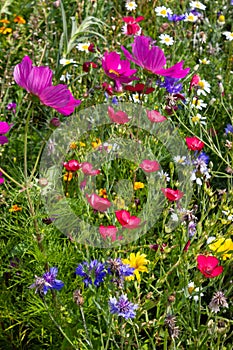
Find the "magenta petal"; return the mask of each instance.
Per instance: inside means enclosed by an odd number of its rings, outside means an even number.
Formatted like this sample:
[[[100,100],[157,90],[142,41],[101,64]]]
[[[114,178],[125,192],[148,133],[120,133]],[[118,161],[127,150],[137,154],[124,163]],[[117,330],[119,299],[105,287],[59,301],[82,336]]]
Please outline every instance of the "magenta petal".
[[[32,69],[32,63],[31,59],[27,56],[26,56],[22,59],[21,63],[16,65],[13,72],[14,78],[17,84],[23,88],[27,90],[27,81],[30,73]]]
[[[9,142],[8,138],[5,136],[0,136],[0,145],[3,145]]]
[[[27,85],[27,91],[35,95],[39,96],[42,91],[46,88],[52,85],[52,76],[53,74],[50,68],[41,66],[43,67],[33,67],[28,78]]]
[[[10,129],[12,125],[13,124],[8,124],[8,123],[4,121],[0,121],[0,134],[6,134]]]
[[[3,184],[4,182],[4,178],[2,177],[0,177],[0,184]]]
[[[70,100],[70,93],[66,85],[62,84],[60,84],[56,86],[50,86],[44,89],[39,96],[40,99],[42,103],[46,105],[56,109],[65,107],[69,102]]]
[[[174,78],[183,78],[189,73],[190,69],[190,68],[183,69],[183,61],[177,63],[171,67],[167,69],[160,69],[155,71],[157,72],[153,72],[159,75],[166,76]]]
[[[67,116],[74,112],[75,107],[79,106],[81,102],[81,100],[78,100],[74,99],[74,98],[69,90],[68,90],[70,97],[69,102],[63,107],[55,108],[58,112],[66,116]]]

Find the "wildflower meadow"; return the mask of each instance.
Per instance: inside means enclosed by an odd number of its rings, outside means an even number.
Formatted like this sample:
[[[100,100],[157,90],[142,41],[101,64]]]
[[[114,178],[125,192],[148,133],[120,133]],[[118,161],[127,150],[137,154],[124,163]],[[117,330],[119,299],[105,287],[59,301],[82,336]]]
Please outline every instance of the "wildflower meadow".
[[[1,74],[0,109],[0,165],[1,255],[0,350],[69,350],[192,349],[231,350],[233,346],[233,190],[232,185],[233,163],[233,107],[232,102],[233,72],[233,1],[147,0],[55,0],[1,0],[0,11],[0,64]]]

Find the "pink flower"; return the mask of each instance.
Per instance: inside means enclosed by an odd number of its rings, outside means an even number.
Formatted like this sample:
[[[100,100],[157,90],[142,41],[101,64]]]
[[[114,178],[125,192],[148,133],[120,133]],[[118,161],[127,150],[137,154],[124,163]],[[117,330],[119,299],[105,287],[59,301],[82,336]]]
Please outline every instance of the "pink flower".
[[[82,164],[78,163],[78,161],[73,159],[74,160],[71,160],[67,162],[63,163],[63,165],[66,169],[68,171],[76,171],[80,169],[81,165]]]
[[[101,171],[97,169],[93,169],[93,165],[91,163],[87,162],[84,162],[79,165],[81,165],[81,169],[84,174],[87,175],[94,176],[99,174],[100,172]]]
[[[118,210],[120,211],[116,211],[115,214],[118,221],[124,228],[133,229],[137,228],[139,225],[141,221],[141,219],[135,216],[131,216],[129,212],[125,210]]]
[[[111,96],[113,93],[113,87],[109,84],[106,82],[105,81],[102,85],[103,89],[107,92],[107,94]]]
[[[221,274],[223,272],[223,268],[222,266],[218,266],[219,262],[219,261],[216,257],[212,256],[199,255],[197,258],[197,263],[198,263],[197,267],[204,276],[208,278],[212,278],[217,276]]]
[[[27,56],[25,56],[20,64],[17,64],[14,69],[14,78],[17,84],[26,90],[30,93],[38,97],[41,102],[45,105],[55,109],[60,113],[64,115],[69,115],[73,112],[75,107],[79,105],[81,102],[80,100],[76,100],[68,89],[67,85],[61,84],[54,86],[52,84],[52,76],[53,74],[49,67],[42,66],[38,67],[33,67],[31,59]]]
[[[117,238],[116,237],[117,230],[118,230],[116,226],[112,225],[106,226],[100,225],[99,230],[100,235],[104,238],[102,239],[107,239],[107,237],[110,237],[112,241],[112,242],[116,241]],[[122,236],[121,236],[117,239],[122,239]]]
[[[111,120],[112,121],[119,124],[124,124],[130,121],[130,119],[129,119],[127,114],[125,112],[121,111],[117,111],[115,112],[113,108],[110,106],[108,106],[108,113],[109,117]]]
[[[189,90],[189,92],[192,88],[193,87],[198,86],[199,80],[200,82],[200,77],[199,76],[195,74],[194,76],[193,74],[193,76],[190,83]]]
[[[155,89],[152,87],[145,87],[145,84],[139,83],[134,86],[130,85],[125,86],[124,89],[124,90],[128,91],[137,92],[145,94],[149,94],[153,92]]]
[[[86,194],[86,199],[87,197],[88,202],[91,206],[94,209],[98,211],[103,212],[107,210],[112,204],[109,200],[101,197],[95,194],[90,195]]]
[[[166,198],[170,201],[177,201],[183,197],[184,193],[179,190],[174,190],[170,188],[161,188],[162,191]]]
[[[143,160],[141,164],[140,163],[139,167],[146,172],[153,172],[157,171],[160,167],[159,163],[156,161],[147,160]]]
[[[2,136],[2,134],[4,134],[8,133],[8,132],[13,125],[14,124],[8,124],[8,123],[4,121],[0,121],[0,145],[3,145],[9,142],[8,138],[6,136]]]
[[[134,34],[140,35],[141,31],[141,29],[137,22],[139,22],[145,19],[143,18],[145,17],[141,16],[136,18],[130,17],[123,17],[122,20],[126,23],[124,27],[122,29],[124,34],[129,35],[136,35]]]
[[[195,151],[200,151],[204,147],[204,143],[198,139],[198,138],[194,136],[195,137],[186,137],[186,142],[188,149]]]
[[[158,111],[154,110],[149,111],[149,110],[146,111],[148,119],[152,122],[162,122],[166,120],[167,120],[167,118],[161,115]]]
[[[121,48],[126,58],[140,66],[144,69],[149,71],[157,75],[167,76],[174,78],[184,78],[189,72],[190,68],[183,69],[183,61],[177,63],[173,66],[166,69],[162,68],[166,65],[166,58],[162,49],[157,46],[153,46],[153,40],[149,37],[141,36],[137,36],[134,40],[132,47],[132,51],[133,55],[121,45]]]
[[[105,74],[115,81],[116,89],[119,90],[121,89],[121,84],[124,83],[129,83],[134,80],[140,79],[134,76],[133,75],[138,71],[135,69],[130,69],[130,62],[127,60],[121,60],[119,54],[115,52],[105,52],[104,56],[102,60],[102,66],[105,72]]]
[[[4,177],[1,175],[3,175],[0,171],[0,185],[4,183]]]

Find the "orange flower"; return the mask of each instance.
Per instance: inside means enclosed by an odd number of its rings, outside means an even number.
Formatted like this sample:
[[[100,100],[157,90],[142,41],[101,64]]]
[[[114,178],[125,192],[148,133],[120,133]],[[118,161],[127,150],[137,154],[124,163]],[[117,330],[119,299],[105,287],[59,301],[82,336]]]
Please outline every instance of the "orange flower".
[[[14,22],[20,24],[25,24],[26,22],[26,21],[23,17],[19,15],[20,16],[16,16],[14,19]]]
[[[135,192],[136,190],[144,188],[144,184],[141,182],[135,182],[134,184],[134,188]]]
[[[4,27],[0,27],[0,33],[5,34],[13,33],[12,32],[12,28],[8,28],[3,26]]]
[[[104,198],[108,198],[107,194],[106,189],[101,188],[99,191],[99,196]]]
[[[15,212],[22,211],[22,207],[20,207],[16,204],[17,205],[13,205],[9,210],[9,212]]]
[[[1,21],[0,19],[0,23],[9,24],[10,22],[10,21],[6,19],[2,19]]]
[[[66,172],[64,176],[63,177],[64,181],[71,181],[72,179],[72,175],[73,177],[72,172]]]

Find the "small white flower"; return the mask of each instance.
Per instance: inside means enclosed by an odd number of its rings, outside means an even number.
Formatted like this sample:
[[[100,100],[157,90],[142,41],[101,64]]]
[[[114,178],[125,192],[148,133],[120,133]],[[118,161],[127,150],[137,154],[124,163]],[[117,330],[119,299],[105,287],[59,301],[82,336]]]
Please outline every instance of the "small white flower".
[[[202,110],[202,108],[204,108],[208,105],[201,99],[199,99],[195,97],[194,96],[191,103],[191,107],[194,108],[196,108]]]
[[[229,32],[225,31],[227,32],[223,32],[223,35],[225,35],[227,40],[232,41],[233,39],[233,32]]]
[[[210,93],[210,85],[206,80],[202,79],[200,81],[199,79],[197,93],[198,96],[202,94],[205,96],[206,96],[206,93]]]
[[[206,117],[202,117],[198,112],[196,115],[191,117],[191,121],[195,124],[199,124],[206,125],[206,121],[205,123]]]
[[[90,47],[90,43],[88,42],[86,43],[80,43],[75,47],[80,51],[84,51],[88,53],[89,52],[88,49],[89,45]]]
[[[176,213],[172,213],[171,216],[172,221],[177,222],[179,221],[179,218],[177,214]]]
[[[201,10],[205,10],[206,8],[206,6],[200,2],[198,1],[191,1],[189,5],[190,5],[191,8],[195,8]]]
[[[66,75],[61,75],[60,80],[61,81],[65,81],[63,82],[69,81],[72,75],[68,73],[64,74]]]
[[[208,60],[205,58],[201,59],[199,59],[199,61],[201,64],[205,64],[206,65],[210,63],[210,60]]]
[[[125,6],[128,11],[132,11],[136,9],[137,8],[137,4],[133,1],[127,1],[125,5]]]
[[[72,63],[76,63],[73,59],[69,59],[64,58],[60,59],[59,63],[64,66]]]
[[[158,16],[166,17],[169,15],[167,14],[171,14],[173,13],[171,9],[169,8],[164,7],[166,6],[160,6],[162,7],[157,7],[156,6],[155,11]]]
[[[161,171],[160,171],[157,173],[161,179],[166,181],[169,182],[170,180],[169,174],[168,173],[163,171],[162,169]]]
[[[166,45],[169,46],[173,45],[174,43],[174,39],[170,36],[166,34],[162,34],[159,36],[160,40],[161,43]]]
[[[222,213],[227,216],[227,220],[232,221],[233,221],[233,216],[230,210],[226,211],[223,210]]]
[[[186,156],[182,156],[178,155],[179,156],[175,156],[173,159],[175,162],[180,164],[185,165],[186,163],[186,159],[187,161]]]
[[[186,22],[196,22],[198,18],[198,17],[191,13],[186,13],[185,16],[186,16],[184,20]]]
[[[195,286],[194,282],[189,282],[188,286],[187,287],[188,296],[189,298],[193,298],[196,303],[199,299],[199,297],[201,297],[205,295],[201,292],[201,288],[199,287],[195,287]]]
[[[212,236],[208,237],[208,238],[206,242],[207,246],[208,245],[217,239],[215,238],[217,237]]]
[[[132,94],[132,98],[131,96],[129,97],[130,101],[133,101],[135,103],[141,103],[140,97],[138,93],[134,93],[136,94]],[[148,98],[147,96],[143,96],[143,102],[146,102]]]

